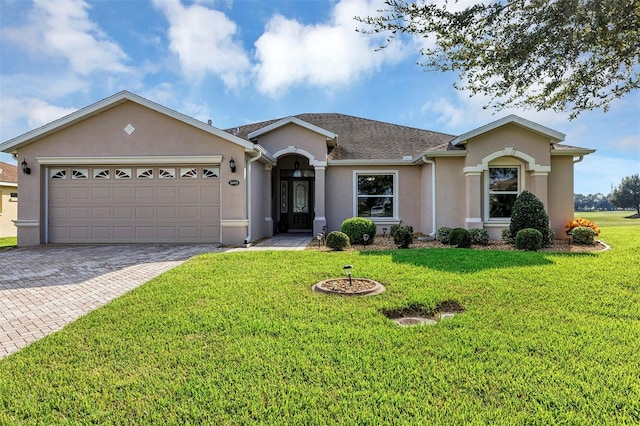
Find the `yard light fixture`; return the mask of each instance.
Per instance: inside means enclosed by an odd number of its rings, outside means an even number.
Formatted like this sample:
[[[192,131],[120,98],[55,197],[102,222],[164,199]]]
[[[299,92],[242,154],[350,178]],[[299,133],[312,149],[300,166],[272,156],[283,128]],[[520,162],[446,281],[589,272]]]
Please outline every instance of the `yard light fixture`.
[[[24,158],[21,164],[23,173],[27,175],[31,174],[31,169],[29,168],[27,163],[25,159]]]
[[[343,268],[343,269],[349,278],[349,283],[350,287],[352,285],[352,281],[351,277],[352,273],[353,265],[345,265]]]
[[[386,236],[386,233],[388,229],[385,227],[382,228],[383,232],[383,236]]]
[[[363,249],[364,247],[368,242],[370,237],[369,234],[364,234],[362,235],[363,239]]]
[[[236,171],[236,163],[234,159],[232,157],[229,162],[229,165],[232,173],[235,173]]]

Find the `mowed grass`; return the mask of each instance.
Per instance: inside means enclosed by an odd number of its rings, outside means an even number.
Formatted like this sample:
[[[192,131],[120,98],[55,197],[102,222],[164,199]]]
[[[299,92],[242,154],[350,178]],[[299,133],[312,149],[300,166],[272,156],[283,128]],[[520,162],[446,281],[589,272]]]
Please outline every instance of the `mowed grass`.
[[[17,244],[17,237],[1,237],[0,240],[0,249],[10,248],[11,247],[15,247]]]
[[[634,218],[629,218],[629,216],[635,215],[636,211],[609,211],[587,212],[575,212],[573,217],[581,217],[596,222],[600,227],[605,226],[640,226],[640,219]]]
[[[201,255],[0,362],[0,424],[269,424],[278,425],[369,424],[640,424],[640,226],[608,226],[603,223],[601,236],[613,249],[595,254],[568,254],[478,251],[459,249],[419,249],[364,253],[254,252]],[[309,289],[315,282],[341,275],[343,264],[354,264],[355,275],[382,281],[388,292],[376,297],[350,298],[317,294]],[[451,298],[461,303],[467,311],[433,326],[399,328],[379,311],[413,305],[430,307]]]

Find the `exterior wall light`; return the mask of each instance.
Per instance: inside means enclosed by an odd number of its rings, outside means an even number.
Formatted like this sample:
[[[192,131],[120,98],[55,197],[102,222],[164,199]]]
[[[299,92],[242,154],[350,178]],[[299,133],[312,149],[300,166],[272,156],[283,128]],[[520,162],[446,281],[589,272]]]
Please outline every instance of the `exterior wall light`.
[[[229,162],[229,165],[232,173],[235,173],[236,171],[236,163],[234,159],[232,157]]]
[[[31,173],[31,169],[29,168],[27,163],[25,159],[24,158],[21,164],[23,173],[27,175],[30,175]]]

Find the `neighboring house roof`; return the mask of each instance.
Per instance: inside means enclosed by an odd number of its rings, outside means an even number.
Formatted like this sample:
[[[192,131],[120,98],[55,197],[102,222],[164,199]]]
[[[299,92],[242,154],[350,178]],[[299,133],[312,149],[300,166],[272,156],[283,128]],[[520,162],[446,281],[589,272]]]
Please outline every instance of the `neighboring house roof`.
[[[13,184],[17,184],[18,172],[17,166],[4,162],[0,162],[0,184],[7,183]],[[10,185],[13,186],[15,185]]]
[[[244,147],[246,149],[254,150],[255,148],[251,143],[203,122],[156,103],[127,91],[122,91],[118,93],[72,113],[66,116],[17,137],[0,144],[0,151],[7,152],[11,152],[23,146],[38,140],[114,107],[128,101],[133,102],[209,133],[217,136]]]
[[[231,133],[235,132],[236,136],[247,139],[267,132],[283,125],[299,120],[338,136],[337,146],[328,154],[327,160],[400,160],[408,156],[414,158],[428,148],[446,144],[456,136],[443,133],[430,131],[347,115],[334,113],[313,113],[311,114],[300,114],[290,117],[255,123],[226,130]]]

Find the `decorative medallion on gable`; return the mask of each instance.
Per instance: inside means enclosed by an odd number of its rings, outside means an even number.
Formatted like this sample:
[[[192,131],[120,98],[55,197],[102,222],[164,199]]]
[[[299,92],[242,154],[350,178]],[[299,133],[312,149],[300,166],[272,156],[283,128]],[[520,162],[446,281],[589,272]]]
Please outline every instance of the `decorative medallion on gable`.
[[[133,125],[129,123],[124,129],[124,130],[129,136],[136,130],[134,126]]]

